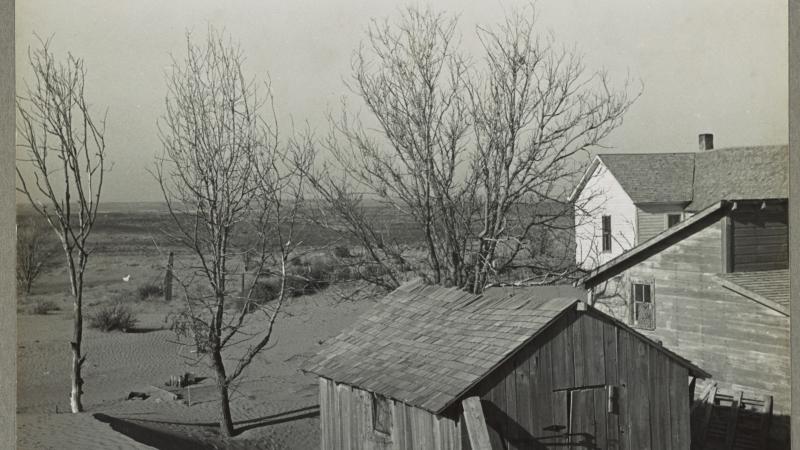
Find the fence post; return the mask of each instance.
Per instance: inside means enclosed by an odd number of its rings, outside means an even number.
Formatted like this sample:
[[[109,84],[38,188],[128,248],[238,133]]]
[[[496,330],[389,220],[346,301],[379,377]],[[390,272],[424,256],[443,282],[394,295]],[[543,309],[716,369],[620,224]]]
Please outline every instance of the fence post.
[[[172,289],[173,269],[173,265],[174,253],[170,250],[169,256],[164,282],[163,289],[165,301],[169,302],[172,298]]]

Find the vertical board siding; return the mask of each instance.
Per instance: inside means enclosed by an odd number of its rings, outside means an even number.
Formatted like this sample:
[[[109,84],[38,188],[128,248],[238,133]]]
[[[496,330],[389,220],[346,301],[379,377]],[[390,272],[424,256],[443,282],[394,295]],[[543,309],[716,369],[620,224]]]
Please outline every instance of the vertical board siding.
[[[682,448],[669,446],[671,441],[688,442],[689,396],[687,370],[658,349],[626,330],[590,311],[567,313],[531,343],[494,371],[472,390],[482,398],[493,448],[516,448],[556,449],[571,445],[603,444],[601,448],[634,450]],[[608,412],[608,385],[617,387],[619,410],[617,414]],[[568,402],[584,414],[568,415]],[[670,402],[673,392],[687,401]],[[580,435],[569,435],[569,426]]]
[[[372,401],[370,392],[319,377],[319,385],[321,437],[320,448],[326,450],[456,450],[462,449],[460,422],[445,416],[437,416],[429,412],[398,401],[391,401],[392,417],[392,429],[389,437],[372,429]]]
[[[749,391],[774,395],[776,412],[784,413],[789,411],[789,318],[737,293],[723,287],[714,279],[714,275],[723,271],[722,224],[718,222],[678,242],[630,268],[616,280],[605,285],[603,294],[597,294],[598,304],[629,302],[629,284],[631,280],[642,279],[653,281],[656,325],[655,330],[638,330],[649,336],[662,341],[665,346],[709,372],[716,381],[742,386]],[[621,310],[608,309],[608,313],[627,323],[629,318]]]
[[[788,215],[784,205],[773,205],[764,210],[747,208],[742,208],[732,212],[732,267],[734,271],[752,271],[786,269],[789,262]]]

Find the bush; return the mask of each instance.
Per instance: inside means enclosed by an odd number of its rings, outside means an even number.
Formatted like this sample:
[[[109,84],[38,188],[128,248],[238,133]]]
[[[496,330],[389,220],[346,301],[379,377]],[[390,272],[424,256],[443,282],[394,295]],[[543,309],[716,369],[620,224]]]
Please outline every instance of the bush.
[[[338,246],[333,249],[333,255],[338,258],[350,258],[353,256],[352,255],[347,247],[342,246]]]
[[[262,281],[258,281],[253,288],[250,298],[254,301],[258,303],[268,302],[277,298],[280,292],[280,280],[274,279],[269,279]]]
[[[134,328],[138,321],[133,311],[127,306],[118,304],[108,305],[102,308],[98,311],[88,316],[89,324],[90,327],[106,332],[114,330],[119,330],[125,332]]]
[[[31,311],[33,314],[40,315],[45,315],[52,311],[56,311],[60,309],[58,305],[52,301],[38,301],[32,306]]]
[[[142,285],[137,288],[137,292],[139,300],[145,300],[150,298],[154,298],[163,297],[164,294],[162,286],[155,284],[148,284]]]

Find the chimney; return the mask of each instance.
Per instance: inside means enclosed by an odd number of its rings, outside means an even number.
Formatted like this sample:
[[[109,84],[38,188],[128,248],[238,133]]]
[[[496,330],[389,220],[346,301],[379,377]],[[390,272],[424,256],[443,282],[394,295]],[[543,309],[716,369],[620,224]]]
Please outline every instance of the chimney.
[[[698,138],[699,144],[699,151],[711,150],[714,148],[713,143],[713,134],[709,133],[702,133],[704,134],[699,134]]]

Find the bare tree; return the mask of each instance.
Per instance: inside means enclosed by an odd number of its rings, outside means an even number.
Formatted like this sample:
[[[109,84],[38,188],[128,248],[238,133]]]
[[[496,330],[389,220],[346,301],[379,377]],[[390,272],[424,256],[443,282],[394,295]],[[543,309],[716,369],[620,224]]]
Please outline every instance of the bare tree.
[[[287,260],[298,245],[293,236],[303,191],[297,173],[287,168],[282,159],[287,150],[279,142],[278,128],[268,83],[263,97],[255,81],[244,76],[242,51],[220,32],[210,28],[206,41],[200,45],[193,43],[191,35],[187,34],[187,54],[183,61],[174,60],[167,82],[166,112],[159,124],[164,153],[158,161],[154,172],[175,224],[172,239],[192,252],[194,258],[182,274],[176,269],[176,278],[184,288],[185,308],[174,323],[177,333],[194,339],[215,372],[220,401],[220,426],[224,435],[231,436],[234,430],[230,407],[230,390],[245,369],[270,341],[286,292]],[[250,297],[259,278],[270,275],[280,277],[279,297],[271,302]],[[255,266],[249,289],[243,294],[234,277],[245,271],[243,260],[253,261]],[[236,234],[245,231],[254,237],[245,249],[235,244]],[[271,111],[270,121],[263,120],[262,111],[266,105]],[[229,352],[234,345],[247,348]]]
[[[59,238],[67,260],[67,270],[73,298],[74,325],[71,343],[72,362],[70,406],[73,413],[82,411],[82,386],[81,369],[87,356],[81,353],[83,322],[82,303],[85,271],[91,251],[87,245],[99,206],[106,160],[105,135],[105,115],[98,121],[92,114],[84,93],[86,71],[82,60],[69,54],[64,62],[57,62],[46,41],[38,50],[29,51],[29,61],[35,77],[33,82],[18,99],[18,128],[23,156],[18,162],[30,165],[30,174],[26,177],[17,165],[18,191],[25,195],[37,213],[45,218]]]
[[[374,229],[374,223],[365,214],[361,192],[372,192],[384,208],[411,218],[420,229],[425,249],[424,272],[434,283],[463,284],[462,268],[466,253],[476,183],[458,181],[460,165],[464,165],[469,121],[465,82],[468,64],[457,52],[456,18],[430,11],[410,8],[404,10],[399,24],[394,26],[387,21],[373,21],[367,32],[367,43],[355,53],[352,63],[353,77],[349,87],[365,102],[378,127],[363,124],[359,118],[349,115],[345,106],[340,117],[331,119],[332,131],[325,141],[325,147],[333,156],[334,164],[309,175],[310,182],[327,206],[327,213],[339,218],[337,225],[364,248],[368,254],[389,276],[375,279],[390,289],[398,284],[397,268],[409,264],[399,248]],[[339,179],[338,172],[347,175]]]
[[[425,243],[426,269],[432,282],[459,286],[478,292],[499,280],[502,273],[521,268],[553,280],[574,270],[574,254],[568,252],[576,205],[567,200],[569,189],[586,167],[585,153],[599,145],[618,126],[631,103],[625,90],[614,92],[603,73],[586,74],[580,57],[572,51],[558,49],[552,39],[540,38],[535,31],[533,14],[513,13],[501,27],[477,29],[485,56],[483,65],[472,69],[458,52],[455,32],[456,20],[428,10],[406,9],[396,27],[386,22],[374,22],[367,32],[367,44],[354,54],[352,90],[365,102],[375,126],[350,116],[345,107],[341,117],[332,121],[332,133],[321,144],[333,154],[333,165],[319,168],[308,176],[318,196],[326,202],[328,215],[340,218],[325,222],[339,227],[367,249],[366,254],[388,268],[387,260],[407,258],[392,251],[364,214],[361,191],[376,195],[382,205],[412,217]],[[389,288],[396,286],[400,275],[391,270],[381,281]],[[553,241],[566,243],[554,249]]]
[[[33,284],[40,275],[45,265],[52,253],[48,236],[51,231],[48,225],[33,217],[28,217],[17,222],[17,254],[16,277],[18,290],[27,294],[31,292]]]
[[[605,138],[621,124],[623,116],[631,104],[626,91],[614,91],[603,72],[586,74],[580,55],[573,51],[559,48],[551,38],[536,35],[533,11],[515,11],[499,27],[477,29],[485,54],[485,70],[469,83],[476,151],[473,169],[479,172],[480,192],[483,206],[472,290],[479,291],[487,284],[489,276],[512,267],[529,266],[541,272],[542,267],[530,264],[534,255],[523,255],[531,250],[532,233],[554,238],[552,231],[574,228],[573,212],[585,206],[568,202],[568,193],[585,169],[589,150],[600,146]]]

